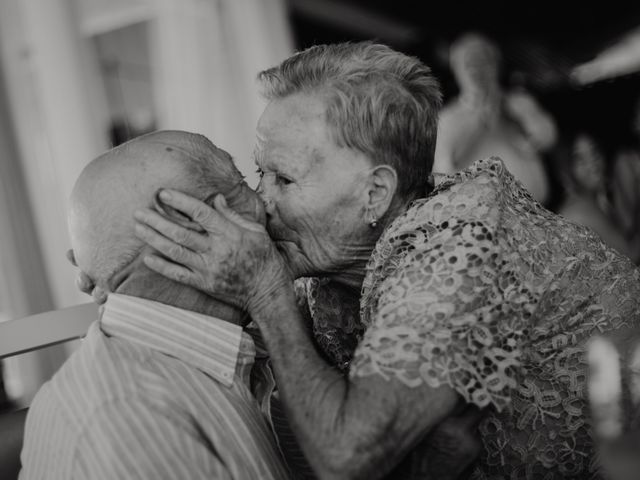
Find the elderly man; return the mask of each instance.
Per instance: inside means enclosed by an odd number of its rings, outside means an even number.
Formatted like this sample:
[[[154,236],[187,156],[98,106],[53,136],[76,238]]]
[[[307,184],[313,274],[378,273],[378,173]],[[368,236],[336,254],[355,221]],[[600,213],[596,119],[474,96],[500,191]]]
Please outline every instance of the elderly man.
[[[82,172],[71,195],[69,222],[72,244],[79,267],[109,296],[100,319],[92,325],[81,347],[38,393],[28,413],[22,460],[21,479],[162,479],[284,479],[288,475],[260,406],[264,398],[255,399],[249,385],[255,353],[253,340],[243,329],[248,317],[230,305],[214,300],[194,289],[166,279],[145,267],[142,258],[148,248],[134,234],[133,212],[138,208],[155,205],[159,212],[188,226],[190,220],[163,209],[154,200],[159,187],[171,186],[207,201],[222,192],[238,214],[264,223],[263,206],[254,192],[247,187],[229,155],[201,136],[180,131],[163,131],[142,136],[110,151],[90,163]]]

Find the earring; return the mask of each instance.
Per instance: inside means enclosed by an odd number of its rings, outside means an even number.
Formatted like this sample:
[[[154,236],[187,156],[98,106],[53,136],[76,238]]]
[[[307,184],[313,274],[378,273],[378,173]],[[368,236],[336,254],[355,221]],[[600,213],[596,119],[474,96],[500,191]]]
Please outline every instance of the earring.
[[[376,228],[378,224],[378,222],[374,212],[372,210],[368,209],[366,213],[366,222],[369,223],[370,227],[372,228]]]

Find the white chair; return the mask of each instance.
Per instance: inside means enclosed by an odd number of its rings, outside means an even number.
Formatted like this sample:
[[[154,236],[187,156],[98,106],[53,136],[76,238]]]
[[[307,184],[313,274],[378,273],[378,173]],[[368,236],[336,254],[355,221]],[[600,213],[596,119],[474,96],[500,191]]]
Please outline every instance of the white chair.
[[[0,323],[0,359],[32,351],[68,341],[84,337],[91,323],[98,318],[98,306],[93,303],[88,303]],[[25,421],[27,408],[6,413],[0,415],[0,479],[6,480],[17,479],[20,468],[20,452],[22,448]]]
[[[90,324],[98,318],[98,306],[94,303],[87,303],[34,315],[19,319],[7,321],[0,323],[0,359],[76,339],[84,337]]]

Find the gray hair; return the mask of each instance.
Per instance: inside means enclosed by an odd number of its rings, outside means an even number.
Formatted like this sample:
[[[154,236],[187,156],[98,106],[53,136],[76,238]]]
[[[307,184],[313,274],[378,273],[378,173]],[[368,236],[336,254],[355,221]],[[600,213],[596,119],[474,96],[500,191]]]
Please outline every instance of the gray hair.
[[[263,88],[263,94],[267,100],[281,98],[297,93],[320,93],[327,99],[326,120],[338,145],[358,150],[368,155],[374,163],[391,165],[398,174],[398,195],[405,200],[424,196],[433,161],[436,142],[438,112],[442,104],[442,97],[438,82],[427,66],[418,59],[398,52],[385,45],[364,41],[314,46],[293,55],[279,65],[259,73],[258,78]]]

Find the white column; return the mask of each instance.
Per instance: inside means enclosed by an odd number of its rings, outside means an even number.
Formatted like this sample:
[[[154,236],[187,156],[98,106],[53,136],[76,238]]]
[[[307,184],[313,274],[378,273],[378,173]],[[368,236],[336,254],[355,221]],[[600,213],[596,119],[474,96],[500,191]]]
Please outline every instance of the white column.
[[[0,66],[0,322],[51,309],[53,304],[49,288],[44,273],[44,266],[33,220],[31,204],[25,190],[25,184],[11,119],[2,68]],[[7,391],[12,397],[20,402],[28,403],[43,381],[51,376],[65,358],[64,348],[52,347],[39,352],[24,355],[19,358],[12,358],[4,361],[4,370]]]
[[[151,36],[153,75],[159,127],[194,131],[205,135],[233,155],[239,168],[253,187],[257,182],[251,155],[254,141],[256,121],[263,107],[255,81],[258,71],[279,62],[292,52],[291,34],[283,0],[157,0],[154,4],[156,9]]]
[[[74,271],[65,258],[65,252],[69,247],[66,219],[66,206],[73,184],[84,165],[107,148],[105,108],[97,73],[97,67],[91,63],[88,53],[86,39],[81,38],[78,22],[69,0],[0,0],[0,44],[10,101],[10,108],[16,129],[19,151],[22,158],[27,189],[32,203],[36,228],[44,260],[44,274],[51,288],[54,307],[61,307],[89,300],[75,289]]]
[[[223,10],[226,15],[223,23],[228,41],[229,48],[228,53],[234,60],[238,85],[244,92],[243,96],[245,109],[245,116],[254,129],[258,119],[265,106],[265,101],[260,97],[257,81],[258,72],[278,64],[293,53],[294,43],[286,6],[285,0],[223,0]]]

